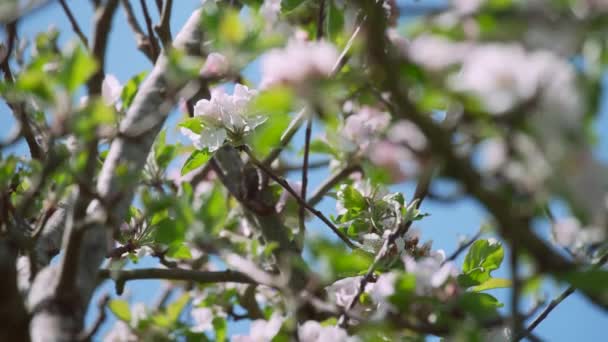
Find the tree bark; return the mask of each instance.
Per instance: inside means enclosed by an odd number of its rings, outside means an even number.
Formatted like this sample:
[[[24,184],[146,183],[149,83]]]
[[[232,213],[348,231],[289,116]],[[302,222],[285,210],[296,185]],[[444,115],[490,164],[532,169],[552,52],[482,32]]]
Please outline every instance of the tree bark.
[[[100,218],[99,222],[88,225],[78,225],[64,231],[82,235],[78,248],[75,281],[67,292],[63,286],[61,292],[56,290],[63,270],[59,267],[66,262],[46,266],[36,277],[29,292],[27,306],[33,316],[29,328],[32,341],[74,341],[83,329],[84,314],[93,292],[98,282],[98,270],[106,255],[111,242],[113,222],[120,222],[131,203],[137,182],[129,178],[128,182],[116,172],[119,167],[127,170],[129,177],[137,177],[142,170],[151,147],[169,112],[176,102],[175,95],[189,80],[171,78],[168,58],[163,54],[158,60],[150,74],[142,84],[120,127],[120,134],[113,141],[97,181],[97,193],[113,206],[108,209],[97,200],[93,201],[87,210],[87,218]],[[196,10],[191,16],[175,40],[174,47],[185,51],[189,56],[202,56],[202,34],[200,26],[200,10]],[[64,242],[70,239],[64,236]]]

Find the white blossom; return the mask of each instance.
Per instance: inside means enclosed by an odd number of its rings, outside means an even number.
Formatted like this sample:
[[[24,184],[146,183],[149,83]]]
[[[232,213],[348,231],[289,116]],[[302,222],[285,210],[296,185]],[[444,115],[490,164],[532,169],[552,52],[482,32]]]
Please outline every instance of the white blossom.
[[[268,321],[259,319],[252,321],[250,330],[249,335],[235,335],[232,339],[233,342],[264,342],[271,341],[274,336],[279,332],[281,327],[283,323],[284,318],[279,315],[275,313]]]
[[[605,239],[605,233],[601,228],[593,226],[585,227],[582,226],[578,219],[574,217],[565,217],[557,220],[552,227],[553,238],[556,243],[564,247],[570,248],[572,251],[577,252],[591,245],[603,242]]]
[[[130,326],[133,327],[137,327],[139,324],[139,322],[147,318],[148,315],[146,307],[144,303],[138,302],[133,305],[131,309],[131,317]]]
[[[150,256],[155,254],[154,250],[149,246],[145,245],[139,248],[136,255],[137,255],[138,258],[142,258],[146,256]]]
[[[456,12],[460,14],[465,15],[471,14],[478,11],[487,0],[452,0],[452,6]]]
[[[316,41],[312,42],[292,39],[285,48],[271,50],[262,57],[261,66],[262,77],[261,86],[263,88],[271,87],[277,85],[299,85],[308,80],[318,78],[323,78],[330,75],[339,56],[338,52],[334,46],[330,43],[325,41]]]
[[[134,342],[138,340],[137,336],[133,333],[129,325],[122,321],[117,321],[110,330],[104,337],[103,342]]]
[[[348,307],[358,292],[362,276],[355,276],[341,279],[335,282],[331,285],[325,288],[331,301],[333,301],[336,305],[344,307]],[[371,284],[367,283],[366,290],[371,289]]]
[[[212,322],[214,317],[214,313],[212,309],[205,307],[198,307],[200,308],[195,308],[191,310],[191,315],[193,319],[194,324],[190,330],[194,332],[202,332],[212,330],[213,326]]]
[[[435,35],[426,34],[417,37],[411,41],[407,48],[407,53],[409,57],[414,63],[418,64],[431,71],[440,71],[461,62],[471,48],[471,44],[469,43],[451,41],[446,38]]]
[[[347,117],[341,133],[346,139],[358,145],[360,149],[366,149],[376,136],[387,128],[390,123],[390,113],[382,112],[375,108],[367,106],[363,106],[358,112]]]
[[[203,123],[203,128],[200,134],[194,132],[184,127],[180,128],[182,133],[192,140],[195,147],[199,149],[203,149],[208,148],[211,153],[221,147],[226,139],[240,138],[252,132],[255,128],[266,120],[264,116],[251,113],[249,108],[250,102],[257,93],[255,90],[251,90],[242,84],[236,84],[233,95],[220,92],[213,92],[210,100],[204,99],[198,101],[194,107],[194,116],[201,119]]]
[[[416,278],[416,293],[419,295],[427,295],[431,294],[433,290],[440,287],[451,277],[455,277],[459,272],[453,262],[447,262],[442,265],[443,261],[442,254],[441,253],[428,257],[424,257],[418,260],[417,260],[406,254],[403,259],[407,272],[413,274]]]
[[[102,98],[104,102],[108,105],[115,105],[119,101],[122,91],[122,86],[120,82],[114,75],[110,74],[106,74],[103,80],[102,85]]]
[[[560,118],[572,121],[576,121],[580,116],[580,99],[575,87],[575,75],[573,67],[550,52],[544,51],[530,53],[526,52],[522,46],[514,44],[484,44],[476,47],[464,57],[460,72],[449,79],[449,85],[453,90],[468,93],[475,96],[486,110],[494,114],[501,114],[539,95],[541,109],[551,113],[558,114]]]
[[[310,320],[302,324],[298,329],[298,338],[300,342],[344,342],[355,341],[359,340],[353,337],[349,337],[347,332],[342,328],[335,326],[322,326],[319,322]]]
[[[276,22],[281,10],[281,0],[265,0],[260,8],[259,12],[265,20],[268,25],[272,25]]]
[[[395,293],[394,285],[397,278],[398,274],[393,272],[389,272],[380,275],[374,284],[370,291],[370,295],[373,300],[378,303],[386,303],[387,298],[391,296]]]

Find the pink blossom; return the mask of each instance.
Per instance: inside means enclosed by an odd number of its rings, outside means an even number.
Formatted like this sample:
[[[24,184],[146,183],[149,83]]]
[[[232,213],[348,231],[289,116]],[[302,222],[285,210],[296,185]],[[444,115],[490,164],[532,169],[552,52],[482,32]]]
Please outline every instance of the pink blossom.
[[[382,112],[375,108],[367,106],[364,106],[356,113],[347,117],[343,128],[340,134],[349,141],[358,145],[360,149],[365,150],[374,139],[389,126],[391,117],[387,112]]]
[[[208,55],[206,60],[200,72],[201,75],[205,77],[217,76],[221,76],[227,73],[229,69],[229,63],[226,57],[222,54],[213,52]]]
[[[331,43],[324,41],[320,41],[310,42],[292,39],[285,48],[271,50],[262,57],[262,75],[261,88],[266,88],[278,85],[299,85],[308,80],[327,77],[331,74],[333,67],[339,56],[337,50]]]
[[[265,20],[268,26],[272,25],[276,22],[281,10],[281,0],[265,0],[260,8],[259,12]]]
[[[384,140],[372,144],[369,150],[368,156],[371,162],[375,165],[383,168],[390,176],[392,182],[401,182],[417,172],[417,164],[414,157],[410,151],[403,147]]]
[[[440,71],[457,64],[461,62],[471,48],[471,44],[462,42],[455,42],[436,35],[425,34],[417,37],[411,41],[407,48],[408,55],[411,60],[429,70],[434,71]]]

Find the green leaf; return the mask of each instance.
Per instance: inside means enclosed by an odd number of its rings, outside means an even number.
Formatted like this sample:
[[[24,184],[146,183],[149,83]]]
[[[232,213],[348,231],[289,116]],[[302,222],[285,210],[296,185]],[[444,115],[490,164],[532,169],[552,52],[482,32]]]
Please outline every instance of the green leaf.
[[[356,276],[366,271],[373,260],[373,256],[366,252],[361,250],[348,251],[343,243],[326,241],[327,240],[319,240],[310,246],[314,255],[321,259],[329,265],[331,270],[335,276],[340,277]]]
[[[357,212],[365,210],[368,206],[364,196],[355,188],[351,185],[343,184],[338,192],[338,198],[339,200],[347,210],[351,210]]]
[[[252,107],[253,112],[272,116],[277,115],[286,115],[291,111],[294,98],[293,92],[290,88],[284,87],[275,87],[273,88],[262,92],[253,100]]]
[[[166,169],[169,164],[174,157],[177,150],[176,145],[166,145],[166,130],[162,130],[159,134],[155,142],[154,149],[154,153],[156,164],[162,169]]]
[[[193,132],[193,133],[200,134],[203,128],[203,125],[201,120],[200,117],[192,117],[186,119],[177,125],[180,127],[186,128],[187,129]]]
[[[227,326],[226,321],[223,317],[217,316],[213,319],[212,323],[214,328],[215,336],[215,340],[221,342],[226,340],[227,332]]]
[[[604,298],[608,298],[608,290],[607,286],[608,282],[608,271],[600,269],[594,269],[596,270],[591,270],[579,272],[571,272],[566,274],[563,279],[569,282],[573,286],[580,289],[600,295],[604,296]]]
[[[290,123],[290,118],[289,113],[292,109],[293,93],[289,88],[277,87],[263,92],[253,100],[250,111],[254,113],[269,116],[268,120],[260,126],[256,128],[254,133],[248,139],[250,145],[257,154],[264,155],[268,153],[274,148],[278,146],[281,138]]]
[[[158,314],[152,316],[152,322],[156,325],[165,328],[170,328],[174,326],[178,321],[180,315],[183,310],[189,302],[190,298],[188,294],[184,294],[174,302],[168,305],[165,311]]]
[[[198,216],[204,224],[206,232],[219,233],[220,230],[224,229],[224,224],[228,211],[227,205],[223,191],[223,187],[219,185],[216,185],[201,206]]]
[[[155,236],[155,241],[159,243],[170,245],[176,242],[180,242],[184,240],[185,236],[185,230],[183,226],[175,223],[177,222],[167,217],[163,219],[156,223]]]
[[[334,1],[329,1],[327,9],[326,19],[325,21],[327,34],[331,41],[335,41],[339,37],[343,30],[344,24],[344,12],[337,8]]]
[[[481,284],[490,279],[491,275],[490,276],[491,271],[498,269],[502,262],[504,255],[503,246],[497,242],[492,243],[488,240],[477,240],[470,248],[465,258],[463,266],[463,274],[459,278],[460,286],[468,287]]]
[[[144,71],[134,76],[130,79],[127,82],[123,87],[121,94],[121,99],[124,107],[126,108],[130,107],[131,104],[139,88],[140,83],[144,80],[148,73],[148,71]]]
[[[479,292],[497,288],[507,288],[511,287],[512,283],[511,280],[502,278],[491,278],[479,285],[472,288],[472,291],[477,292]]]
[[[39,98],[46,101],[51,101],[54,97],[54,92],[51,81],[45,73],[41,70],[27,70],[19,74],[16,84],[16,88],[22,91],[27,93],[31,93],[35,95]]]
[[[129,306],[128,302],[124,300],[114,299],[109,302],[108,306],[111,312],[119,319],[128,323],[131,321],[131,315]]]
[[[237,11],[231,10],[227,10],[222,17],[219,27],[219,33],[222,40],[227,42],[234,43],[240,43],[246,36],[247,32],[242,20],[241,20]]]
[[[293,10],[307,1],[309,0],[283,0],[281,3],[281,11],[284,12],[292,11]]]
[[[314,153],[323,154],[327,154],[335,156],[338,156],[338,152],[325,141],[318,139],[316,139],[311,141],[310,146],[310,152]]]
[[[190,250],[188,246],[184,243],[178,242],[179,243],[175,243],[171,244],[166,254],[169,257],[177,259],[186,260],[192,259],[192,255]]]
[[[466,292],[458,300],[458,307],[470,313],[478,319],[488,320],[499,315],[497,309],[504,305],[494,297],[486,293]]]
[[[190,299],[190,297],[188,294],[184,294],[179,298],[172,303],[167,307],[166,312],[167,316],[172,323],[177,322],[179,316],[188,303]]]
[[[396,280],[394,286],[395,292],[389,297],[389,301],[394,304],[402,310],[406,310],[415,294],[416,282],[416,276],[410,273],[400,275]]]
[[[71,93],[72,93],[92,76],[97,70],[98,66],[96,60],[79,46],[76,46],[69,56],[65,58],[62,67],[58,76],[58,81]]]
[[[282,135],[289,125],[290,121],[290,117],[287,115],[274,115],[267,120],[264,124],[256,128],[255,132],[249,138],[249,144],[257,155],[267,155],[271,150],[279,145]]]
[[[96,99],[89,102],[86,107],[75,116],[73,123],[73,129],[80,137],[84,137],[86,139],[92,138],[96,129],[101,125],[113,125],[116,121],[116,117],[114,109],[108,106],[100,99]]]
[[[186,161],[181,170],[181,175],[184,175],[200,167],[208,161],[212,156],[211,152],[210,154],[207,149],[203,150],[195,150],[189,157]]]

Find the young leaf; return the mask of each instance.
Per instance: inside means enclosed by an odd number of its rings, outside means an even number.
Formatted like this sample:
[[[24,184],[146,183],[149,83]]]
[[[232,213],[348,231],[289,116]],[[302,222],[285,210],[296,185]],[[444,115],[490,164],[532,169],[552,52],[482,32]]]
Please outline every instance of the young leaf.
[[[131,320],[131,315],[129,305],[125,300],[114,299],[109,302],[108,306],[111,312],[119,319],[126,322],[130,322]]]
[[[502,262],[504,255],[503,247],[500,243],[487,240],[477,240],[470,248],[465,258],[463,266],[463,273],[458,279],[462,286],[469,287],[475,285],[479,285],[491,278],[490,272],[499,268]]]
[[[212,156],[211,152],[210,154],[207,149],[203,150],[196,150],[189,156],[181,170],[181,175],[184,175],[200,167],[208,161]]]
[[[127,82],[123,87],[121,94],[121,99],[125,108],[128,108],[131,104],[139,88],[139,84],[144,80],[148,73],[147,71],[144,71],[134,76],[130,79]]]
[[[477,292],[479,292],[497,288],[506,288],[511,287],[512,283],[511,280],[502,278],[491,278],[479,285],[472,288],[472,291]]]

